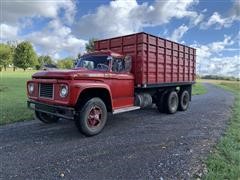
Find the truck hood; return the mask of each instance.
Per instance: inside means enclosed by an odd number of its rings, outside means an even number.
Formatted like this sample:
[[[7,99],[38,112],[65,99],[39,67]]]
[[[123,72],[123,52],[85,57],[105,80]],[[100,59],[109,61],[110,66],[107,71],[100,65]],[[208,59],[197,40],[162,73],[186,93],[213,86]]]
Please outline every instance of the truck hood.
[[[72,79],[85,78],[104,77],[104,74],[106,73],[99,71],[93,71],[83,68],[77,68],[79,69],[63,70],[50,70],[38,72],[32,75],[32,78],[41,79]]]

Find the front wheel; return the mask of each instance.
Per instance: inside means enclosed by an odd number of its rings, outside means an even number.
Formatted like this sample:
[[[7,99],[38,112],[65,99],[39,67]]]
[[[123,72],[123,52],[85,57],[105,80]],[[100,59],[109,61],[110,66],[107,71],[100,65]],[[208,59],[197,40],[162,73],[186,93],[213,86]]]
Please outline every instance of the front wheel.
[[[103,101],[99,98],[93,98],[88,101],[85,104],[82,108],[78,110],[78,114],[75,119],[76,123],[76,125],[80,131],[82,133],[86,135],[87,136],[91,136],[96,135],[102,131],[106,123],[107,119],[107,110],[105,105]]]
[[[42,122],[47,124],[54,123],[58,122],[59,119],[60,118],[49,114],[37,111],[35,111],[35,119],[42,121]]]

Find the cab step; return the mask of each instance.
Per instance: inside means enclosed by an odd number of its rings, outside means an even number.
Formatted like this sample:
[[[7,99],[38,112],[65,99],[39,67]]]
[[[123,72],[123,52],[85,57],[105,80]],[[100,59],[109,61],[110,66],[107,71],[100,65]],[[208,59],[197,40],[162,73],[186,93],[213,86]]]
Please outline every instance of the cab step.
[[[135,110],[140,109],[140,106],[130,106],[132,107],[127,107],[114,110],[113,113],[113,114],[117,114],[121,113]]]

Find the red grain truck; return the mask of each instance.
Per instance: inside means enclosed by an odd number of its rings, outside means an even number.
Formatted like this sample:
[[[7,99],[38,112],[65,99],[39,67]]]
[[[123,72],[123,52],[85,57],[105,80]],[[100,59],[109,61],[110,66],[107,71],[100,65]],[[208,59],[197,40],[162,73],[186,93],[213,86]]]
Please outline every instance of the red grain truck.
[[[140,33],[96,41],[95,44],[95,51],[91,53],[85,54],[79,59],[75,67],[70,70],[55,70],[38,72],[33,75],[31,80],[27,81],[28,107],[34,110],[36,119],[46,123],[52,123],[56,122],[61,118],[74,120],[80,132],[88,136],[92,136],[100,133],[106,124],[108,112],[114,114],[135,110],[156,104],[157,109],[161,112],[166,113],[173,114],[178,110],[183,111],[187,110],[191,99],[191,94],[192,86],[195,82],[196,50],[193,48],[152,35],[143,32]]]

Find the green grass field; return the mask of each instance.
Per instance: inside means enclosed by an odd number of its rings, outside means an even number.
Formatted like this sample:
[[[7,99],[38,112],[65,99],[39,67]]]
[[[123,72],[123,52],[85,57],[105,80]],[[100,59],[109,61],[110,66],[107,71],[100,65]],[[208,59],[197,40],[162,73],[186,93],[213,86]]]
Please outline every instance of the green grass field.
[[[198,95],[205,94],[207,91],[205,87],[204,87],[202,83],[198,82],[197,83],[193,85],[192,92],[193,95]]]
[[[226,132],[224,137],[222,137],[219,143],[216,147],[214,152],[210,155],[206,163],[208,168],[208,173],[205,178],[210,180],[217,179],[228,179],[239,180],[240,178],[240,84],[239,82],[219,81],[209,81],[216,84],[219,86],[231,91],[235,94],[236,99],[235,100],[235,104],[233,110],[232,117],[231,117],[229,126]]]
[[[26,81],[31,78],[31,76],[35,71],[30,70],[26,70],[25,72],[22,70],[17,70],[14,72],[11,70],[6,70],[8,71],[4,71],[0,72],[0,124],[4,124],[25,120],[32,119],[33,116],[32,111],[28,110],[26,104],[27,97],[26,94]]]
[[[31,75],[37,71],[30,70],[26,70],[25,72],[22,70],[16,70],[14,73],[12,70],[8,69],[9,70],[0,72],[0,125],[5,124],[11,123],[19,121],[28,120],[33,119],[33,112],[27,108],[26,103],[27,98],[26,93],[26,80],[31,79]],[[193,94],[202,94],[206,92],[206,90],[202,85],[201,83],[196,83],[193,87]]]

